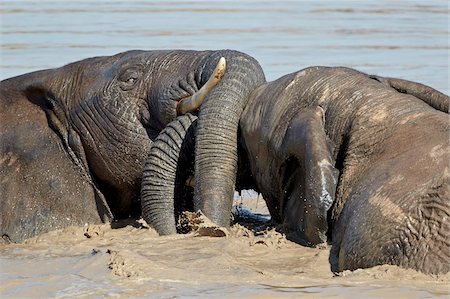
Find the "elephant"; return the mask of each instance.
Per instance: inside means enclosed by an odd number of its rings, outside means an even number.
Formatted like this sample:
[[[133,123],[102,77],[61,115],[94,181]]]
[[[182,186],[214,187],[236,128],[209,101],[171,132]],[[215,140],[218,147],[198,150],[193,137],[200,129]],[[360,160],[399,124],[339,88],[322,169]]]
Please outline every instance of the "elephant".
[[[0,171],[1,175],[0,228],[3,239],[7,241],[20,242],[25,239],[48,231],[73,225],[105,222],[141,214],[139,194],[144,162],[152,142],[164,127],[179,115],[191,112],[199,116],[199,130],[205,138],[197,140],[197,173],[212,179],[226,173],[231,182],[236,172],[231,164],[228,169],[222,169],[223,160],[231,161],[236,157],[238,121],[251,91],[266,80],[258,62],[247,54],[232,50],[158,50],[152,51],[132,50],[114,55],[89,58],[57,68],[38,71],[0,81],[0,120]],[[199,197],[213,195],[224,202],[231,200],[224,195],[223,183],[209,183],[197,192]],[[225,130],[221,135],[231,138],[227,148],[227,155],[216,157],[211,152],[224,144],[210,138],[221,130]],[[215,209],[206,210],[214,220]]]
[[[283,225],[289,238],[303,245],[314,246],[324,242],[331,243],[330,262],[333,273],[370,267],[381,264],[393,264],[431,274],[446,273],[450,270],[450,175],[449,167],[450,141],[449,97],[426,85],[401,79],[369,75],[351,68],[318,66],[307,68],[262,85],[253,91],[241,117],[239,127],[239,158],[246,172],[247,180],[265,199],[273,220]],[[167,183],[168,188],[180,190],[188,185],[183,169],[175,168],[176,177],[182,180]],[[193,154],[182,153],[184,146],[172,147],[172,164],[194,158]],[[160,178],[152,177],[146,165],[142,183],[142,190],[160,184]],[[171,204],[183,201],[178,190],[172,198],[168,198],[170,213],[181,206]],[[163,233],[173,232],[173,217],[170,223],[160,224],[157,230]],[[146,164],[155,166],[159,163],[152,147]],[[158,143],[165,143],[170,132],[162,131]],[[195,175],[195,184],[200,183],[192,167],[184,171]],[[144,196],[141,203],[152,202],[151,196]],[[181,131],[192,137],[191,128]],[[153,208],[156,218],[163,212]],[[200,138],[200,132],[195,132],[193,138]]]
[[[381,264],[394,264],[428,273],[441,273],[450,271],[450,215],[449,130],[449,97],[431,88],[418,83],[399,79],[370,76],[352,69],[340,67],[311,67],[283,77],[256,89],[241,118],[241,135],[257,185],[265,197],[272,215],[279,213],[281,220],[302,239],[310,243],[327,240],[323,235],[330,234],[331,247],[330,262],[332,271],[354,270]],[[333,199],[333,186],[335,186],[334,198],[331,206],[329,194]],[[324,148],[328,150],[330,157],[323,153]],[[310,223],[315,230],[310,231]],[[337,181],[333,180],[338,172]],[[323,125],[317,125],[322,119]]]

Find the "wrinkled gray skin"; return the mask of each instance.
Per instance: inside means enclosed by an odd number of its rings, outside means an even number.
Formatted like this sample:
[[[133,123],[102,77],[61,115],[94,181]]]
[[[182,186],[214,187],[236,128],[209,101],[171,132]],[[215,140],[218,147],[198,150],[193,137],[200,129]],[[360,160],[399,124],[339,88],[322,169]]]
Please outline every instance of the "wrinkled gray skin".
[[[340,173],[333,207],[330,211],[332,249],[330,259],[333,271],[351,270],[382,264],[394,264],[428,273],[448,272],[450,268],[450,214],[449,133],[450,125],[448,111],[449,97],[427,86],[403,80],[374,77],[346,68],[312,67],[283,77],[257,89],[243,114],[241,121],[242,138],[249,156],[251,168],[258,186],[266,199],[273,215],[279,210],[283,221],[293,228],[308,233],[308,225],[301,222],[314,212],[313,218],[321,219],[326,216],[325,209],[329,203],[315,194],[332,184],[332,175],[326,175],[330,162]],[[317,147],[320,143],[302,134],[302,126],[297,123],[305,122],[306,114],[319,105],[326,112],[323,127],[330,144],[330,159],[313,158],[305,160],[300,159],[305,147],[317,155],[320,151]],[[323,169],[324,177],[330,179],[329,184],[322,185],[318,177],[314,179],[316,190],[303,190],[303,176],[316,173],[314,166],[308,166],[311,161]],[[294,181],[288,189],[282,183],[287,180],[284,163],[292,165],[292,157],[296,158],[297,163],[304,166],[288,173]],[[310,134],[318,135],[321,129],[314,129]],[[304,203],[297,194],[307,195]],[[323,225],[319,231],[326,232]],[[325,145],[319,145],[324,151]]]
[[[183,233],[184,226],[177,227],[181,213],[185,211],[198,211],[194,202],[194,187],[202,182],[194,183],[195,165],[195,145],[198,122],[197,117],[187,114],[177,118],[164,129],[153,142],[145,164],[142,181],[141,197],[142,209],[142,215],[146,222],[155,229],[161,235],[174,234],[178,232]],[[246,156],[241,146],[238,144],[238,158],[236,186],[237,190],[250,189],[255,187],[245,160]],[[231,201],[226,211],[230,213],[232,205]],[[227,219],[227,225],[230,221],[230,214]]]
[[[186,120],[168,127],[164,134],[165,138],[159,138],[153,147],[143,173],[143,182],[141,191],[142,217],[162,234],[176,233],[174,216],[175,210],[181,211],[173,206],[188,206],[190,210],[201,211],[217,225],[225,227],[229,227],[231,220],[231,211],[238,164],[238,139],[237,135],[239,119],[252,91],[265,82],[264,74],[256,61],[247,56],[242,56],[232,59],[227,58],[227,65],[224,76],[219,84],[211,92],[200,109],[196,130],[197,137],[195,141],[187,142],[191,153],[195,147],[195,164],[187,153],[182,162],[177,162],[180,149],[184,146],[183,142],[184,136],[193,120],[186,117],[181,118]],[[186,180],[193,171],[192,166],[195,170],[196,178],[195,190],[185,185]],[[191,200],[184,200],[187,195]]]
[[[311,67],[259,87],[253,92],[240,121],[241,143],[257,189],[263,194],[274,220],[284,224],[292,238],[304,244],[313,245],[326,240],[326,234],[331,235],[332,247],[330,261],[333,271],[351,270],[383,264],[393,264],[427,273],[447,273],[450,269],[450,208],[449,137],[450,121],[448,113],[449,97],[427,86],[404,80],[371,76],[346,68]]]
[[[287,236],[291,239],[301,244],[310,246],[319,244],[327,241],[328,220],[327,213],[333,203],[339,171],[333,167],[334,160],[330,151],[332,144],[328,138],[324,129],[324,117],[323,110],[316,106],[302,106],[289,99],[290,95],[279,89],[277,84],[272,85],[268,84],[254,91],[253,99],[245,110],[241,122],[241,142],[246,150],[249,161],[249,165],[258,190],[262,193],[273,219],[278,223],[282,223]]]
[[[259,64],[252,58],[242,53],[228,50],[216,51],[176,51],[129,51],[112,56],[91,58],[70,64],[60,68],[35,72],[4,80],[0,84],[1,99],[0,106],[0,171],[1,175],[0,226],[2,237],[16,242],[40,233],[70,225],[80,225],[140,214],[140,206],[138,199],[144,162],[150,148],[151,142],[165,126],[177,116],[176,107],[178,101],[193,94],[209,79],[220,57],[225,57],[227,61],[226,74],[205,100],[200,113],[199,131],[203,137],[197,144],[197,172],[211,179],[198,192],[198,197],[211,196],[227,203],[231,198],[222,195],[227,189],[212,179],[222,175],[232,182],[235,175],[232,162],[227,169],[223,169],[223,161],[236,159],[236,135],[239,117],[248,99],[249,92],[254,89],[253,82],[264,82],[264,76]],[[225,147],[221,140],[217,145],[215,136],[226,123],[226,127],[221,135],[228,139],[226,147],[227,155],[209,154],[213,149]],[[229,217],[229,211],[222,208],[218,211],[206,208],[210,217],[220,222]]]
[[[178,223],[180,214],[184,211],[193,211],[194,186],[189,183],[189,179],[194,173],[194,161],[195,135],[197,127],[197,117],[188,114],[179,117],[168,125],[158,136],[153,142],[145,164],[142,181],[141,197],[142,209],[142,216],[150,226],[157,230],[160,235],[167,235],[177,233],[176,223]]]

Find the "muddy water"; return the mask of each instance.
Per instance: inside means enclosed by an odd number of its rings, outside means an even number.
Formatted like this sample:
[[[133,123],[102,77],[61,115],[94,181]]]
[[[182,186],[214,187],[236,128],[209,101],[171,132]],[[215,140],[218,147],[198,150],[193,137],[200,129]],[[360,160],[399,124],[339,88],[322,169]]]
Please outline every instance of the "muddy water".
[[[209,49],[232,48],[249,53],[260,61],[269,80],[311,65],[344,65],[375,74],[400,77],[425,83],[449,94],[448,1],[226,1],[60,1],[15,1],[3,0],[0,9],[0,79],[39,69],[54,67],[91,56],[108,55],[131,49]],[[202,231],[181,236],[159,237],[142,222],[132,220],[114,225],[76,227],[44,235],[21,244],[0,245],[0,297],[20,298],[25,297],[138,297],[171,298],[175,297],[318,298],[423,298],[450,296],[449,276],[433,277],[391,266],[382,266],[335,276],[330,272],[328,261],[329,248],[305,248],[288,241],[263,221],[268,218],[265,206],[250,193],[241,201],[251,213],[240,213],[239,221],[225,237],[202,236]],[[257,220],[250,221],[245,215],[255,217],[253,213],[259,213]]]
[[[132,219],[111,225],[91,225],[83,227],[73,227],[53,232],[28,240],[22,244],[0,245],[0,295],[10,298],[44,298],[49,297],[64,298],[119,297],[154,298],[188,298],[192,297],[215,298],[427,298],[449,296],[450,275],[431,277],[414,271],[386,265],[352,272],[347,271],[336,277],[330,270],[328,261],[329,247],[305,248],[289,241],[269,225],[267,209],[260,199],[248,195],[235,200],[235,225],[221,237],[210,237],[218,232],[207,224],[201,224],[191,234],[161,237],[141,220]]]
[[[222,298],[282,298],[314,297],[319,298],[368,298],[373,297],[418,298],[429,298],[449,295],[450,276],[431,277],[412,271],[390,266],[383,266],[352,272],[345,272],[339,277],[330,272],[328,261],[329,248],[305,248],[287,240],[267,224],[267,211],[261,200],[253,197],[245,197],[242,201],[247,208],[240,208],[236,216],[237,223],[222,237],[211,237],[210,226],[206,225],[187,235],[160,237],[141,220],[131,220],[113,225],[93,225],[82,227],[73,227],[43,235],[20,244],[0,246],[1,262],[1,295],[7,297],[98,297],[121,296],[163,298],[193,297]],[[240,205],[240,198],[235,204]]]

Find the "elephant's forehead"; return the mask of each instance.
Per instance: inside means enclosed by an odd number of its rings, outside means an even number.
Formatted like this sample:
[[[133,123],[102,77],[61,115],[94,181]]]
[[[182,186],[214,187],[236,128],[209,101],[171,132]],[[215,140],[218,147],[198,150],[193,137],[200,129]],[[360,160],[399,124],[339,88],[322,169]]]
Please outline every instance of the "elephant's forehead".
[[[142,63],[146,62],[151,59],[152,53],[151,51],[147,51],[131,50],[133,51],[129,51],[112,56],[109,59],[112,64],[112,68],[119,68],[124,65],[135,63]]]
[[[144,71],[149,71],[159,75],[169,74],[173,74],[174,70],[174,65],[179,65],[194,66],[199,59],[201,60],[203,56],[200,51],[176,50],[157,50],[151,51],[134,50],[126,52],[110,57],[113,61],[110,72],[117,71],[131,67],[137,67]]]

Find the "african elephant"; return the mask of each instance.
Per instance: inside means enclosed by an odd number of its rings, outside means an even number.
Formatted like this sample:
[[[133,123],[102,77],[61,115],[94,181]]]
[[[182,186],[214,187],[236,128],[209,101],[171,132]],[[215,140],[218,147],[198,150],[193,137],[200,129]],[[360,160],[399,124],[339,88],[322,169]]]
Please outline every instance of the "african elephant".
[[[449,117],[449,97],[429,87],[410,81],[372,76],[347,68],[312,67],[283,77],[256,89],[241,118],[241,136],[249,158],[251,170],[273,216],[279,211],[279,218],[302,239],[313,244],[325,240],[324,233],[331,234],[332,247],[330,261],[333,271],[351,270],[382,264],[394,264],[428,273],[448,272],[450,268],[450,226]],[[330,201],[335,182],[336,186],[332,207]],[[338,171],[338,181],[332,180]],[[324,223],[327,217],[329,231]]]
[[[212,179],[225,172],[231,182],[235,174],[232,161],[237,156],[236,149],[238,122],[251,90],[265,81],[263,72],[256,60],[246,54],[230,50],[208,51],[139,51],[135,50],[105,57],[90,58],[55,69],[43,70],[4,80],[0,84],[1,101],[0,106],[0,171],[1,175],[0,224],[2,237],[16,242],[40,233],[67,226],[104,221],[140,214],[139,191],[144,162],[152,141],[165,126],[180,114],[196,110],[204,99],[199,115],[199,126],[203,139],[197,140],[197,173]],[[199,197],[213,195],[221,201],[230,201],[224,194],[223,183],[209,183],[197,192]],[[215,148],[224,146],[222,142],[210,139],[221,130],[227,139],[234,135],[227,145],[227,155],[216,157]],[[221,216],[229,217],[229,212],[222,212],[218,217],[214,209],[205,209],[211,218],[221,220]],[[222,170],[223,160],[231,161],[231,166]]]
[[[450,271],[450,206],[449,137],[450,121],[448,113],[449,97],[425,85],[405,80],[372,76],[345,67],[310,67],[261,86],[254,90],[240,120],[240,147],[244,149],[242,159],[250,169],[255,188],[261,192],[266,201],[273,219],[284,224],[291,238],[303,244],[314,245],[328,240],[332,245],[330,260],[333,271],[370,267],[380,264],[394,264],[428,273],[441,273]],[[144,171],[143,188],[148,179]]]

